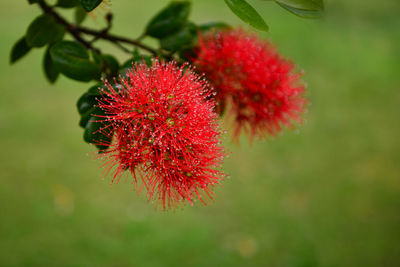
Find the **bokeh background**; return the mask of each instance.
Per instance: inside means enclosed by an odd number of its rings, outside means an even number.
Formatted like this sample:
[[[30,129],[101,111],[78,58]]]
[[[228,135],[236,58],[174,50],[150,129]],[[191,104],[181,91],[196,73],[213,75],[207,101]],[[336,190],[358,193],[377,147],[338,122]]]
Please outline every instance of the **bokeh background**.
[[[306,73],[304,78],[308,84],[308,96],[311,101],[305,123],[296,131],[285,131],[280,137],[266,141],[257,141],[251,146],[244,137],[239,145],[232,145],[227,135],[224,142],[232,152],[223,167],[230,176],[216,191],[218,197],[208,206],[188,206],[182,210],[163,212],[156,211],[153,205],[133,191],[130,181],[112,186],[101,175],[100,165],[90,153],[95,149],[82,141],[82,131],[78,126],[79,117],[75,105],[77,99],[90,85],[69,80],[63,77],[53,86],[46,82],[41,69],[42,50],[36,49],[15,65],[9,66],[9,52],[14,42],[24,34],[27,25],[40,13],[37,7],[28,5],[26,0],[0,2],[0,76],[1,86],[0,109],[0,266],[293,266],[400,266],[400,46],[399,0],[327,0],[327,15],[322,20],[306,20],[294,16],[269,1],[249,1],[259,9],[271,28],[270,32],[261,36],[273,40],[281,53],[294,60]],[[111,9],[115,14],[113,32],[135,37],[140,34],[148,18],[169,1],[111,0]],[[234,25],[242,24],[220,0],[194,0],[192,19],[198,22],[225,20]],[[88,24],[101,27],[102,23],[100,11]],[[127,57],[105,43],[103,49],[116,53],[121,60]]]

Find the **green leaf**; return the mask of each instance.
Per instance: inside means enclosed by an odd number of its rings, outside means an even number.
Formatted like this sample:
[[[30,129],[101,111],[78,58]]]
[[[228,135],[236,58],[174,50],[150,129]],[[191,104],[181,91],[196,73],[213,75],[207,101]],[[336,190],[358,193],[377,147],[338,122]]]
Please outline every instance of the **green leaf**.
[[[39,3],[38,2],[42,0],[28,0],[29,4]]]
[[[192,46],[197,36],[196,33],[196,26],[192,24],[190,24],[185,27],[179,31],[175,33],[164,38],[160,39],[160,46],[164,49],[173,52],[187,48]]]
[[[96,116],[92,116],[88,121],[85,128],[84,135],[84,140],[88,143],[96,144],[96,146],[100,149],[106,149],[108,146],[99,145],[103,143],[108,143],[108,145],[111,141],[111,136],[109,136],[105,134],[103,129],[108,126],[107,125],[107,121],[106,123],[102,118],[103,117]],[[105,114],[101,110],[101,114],[95,114],[101,116]]]
[[[111,55],[102,55],[103,60],[105,63],[105,73],[108,77],[111,76],[117,76],[119,68],[119,64],[116,58]]]
[[[183,28],[188,18],[190,11],[191,3],[187,1],[172,1],[167,7],[162,10],[154,17],[150,21],[146,28],[145,34],[157,38],[162,38],[167,36]]]
[[[89,12],[96,8],[102,1],[103,0],[79,0],[80,3],[84,9],[88,12]]]
[[[103,90],[107,92],[110,92],[109,88],[103,83],[95,85],[90,88],[89,87],[88,93],[93,96],[99,96],[104,94]],[[110,86],[112,87],[115,92],[119,92],[121,88],[121,85],[110,82]]]
[[[102,91],[105,90],[105,91],[110,92],[108,88],[105,84],[101,83],[99,83],[89,88],[87,92],[82,95],[79,99],[77,103],[77,107],[80,114],[83,114],[87,112],[90,108],[94,106],[97,102],[96,98],[100,96],[106,97]],[[118,91],[118,85],[111,84],[111,87],[116,91]]]
[[[89,50],[89,58],[95,63],[100,66],[104,65],[103,64],[103,59],[99,53],[95,51],[91,50],[90,52]]]
[[[322,16],[323,16],[323,9],[318,10],[314,10],[300,9],[294,7],[278,2],[277,2],[280,6],[292,13],[300,17],[305,18],[318,18]]]
[[[96,104],[97,103],[96,98],[97,95],[86,92],[80,97],[77,103],[78,112],[82,115],[86,113],[93,108]]]
[[[99,90],[99,87],[106,88],[105,84],[100,84],[93,86],[85,93],[80,97],[77,104],[78,111],[81,116],[79,123],[80,127],[84,128],[84,140],[89,143],[95,144],[97,148],[102,150],[107,149],[108,146],[104,145],[104,143],[111,143],[112,133],[110,133],[110,136],[105,135],[101,129],[110,124],[104,119],[105,113],[97,104],[98,104],[97,98],[102,96]]]
[[[79,126],[85,129],[90,119],[93,117],[98,118],[96,119],[100,120],[102,119],[96,116],[97,115],[104,115],[104,111],[99,107],[95,106],[91,106],[85,113],[81,114],[81,118],[79,122]],[[97,104],[97,101],[96,102]]]
[[[92,116],[88,121],[88,122],[85,127],[84,138],[84,140],[88,143],[96,143],[102,136],[102,134],[100,132],[101,128],[104,127],[102,121],[101,123],[101,118],[100,118],[96,116]]]
[[[50,47],[48,47],[45,52],[43,63],[43,66],[46,77],[50,83],[54,83],[57,79],[59,75],[59,72],[52,59],[49,51],[50,49]]]
[[[49,43],[52,43],[62,39],[65,31],[64,27],[55,21],[53,17],[47,14],[43,14],[35,19],[29,26],[26,35],[26,41],[29,46],[34,47],[40,47],[45,45]]]
[[[118,74],[119,64],[117,60],[111,55],[101,55],[95,51],[91,51],[90,55],[93,60],[97,65],[101,66],[102,72],[108,77],[112,76],[116,76]]]
[[[11,51],[10,58],[10,62],[11,64],[14,63],[20,59],[28,53],[31,49],[26,42],[26,41],[25,37],[23,37],[17,41],[14,45]]]
[[[75,8],[74,15],[75,23],[79,25],[80,24],[84,21],[87,15],[87,13],[85,9],[81,6],[79,6]]]
[[[99,89],[99,87],[106,87],[103,85],[98,85],[91,87],[88,91],[81,96],[77,102],[77,107],[78,111],[81,116],[80,122],[79,123],[80,127],[85,128],[86,125],[91,117],[95,114],[101,114],[102,110],[97,106],[98,102],[97,103],[97,98],[101,96]]]
[[[81,115],[81,118],[79,122],[79,126],[82,128],[85,128],[87,124],[90,119],[91,118],[93,117],[93,113],[96,111],[96,107],[91,107],[87,112]]]
[[[266,23],[256,10],[249,4],[244,0],[224,0],[225,2],[235,15],[248,24],[259,30],[266,31],[268,31],[268,26]]]
[[[317,18],[322,16],[323,15],[324,7],[323,0],[275,0],[275,2],[285,9],[298,16],[305,18]]]
[[[58,7],[67,8],[71,8],[79,5],[81,3],[77,0],[58,0],[56,6]]]
[[[98,112],[94,109],[99,108],[97,105],[98,103],[97,98],[100,97],[106,98],[107,96],[103,94],[104,93],[99,90],[105,90],[109,92],[109,90],[106,85],[102,83],[93,86],[89,88],[87,92],[84,93],[78,100],[76,105],[79,113],[82,117],[91,116],[94,114],[98,114]],[[111,85],[114,89],[114,90],[118,91],[117,85]],[[80,126],[85,127],[86,123]]]
[[[275,2],[297,9],[305,10],[309,10],[322,11],[324,8],[323,0],[275,0]]]
[[[89,88],[88,93],[89,95],[93,96],[97,96],[101,95],[100,88],[103,89],[107,89],[107,88],[104,84],[100,83],[102,84],[98,84],[93,86]]]
[[[73,79],[80,81],[87,81],[99,79],[101,75],[101,66],[90,61],[88,52],[86,48],[81,44],[76,42],[70,41],[62,41],[52,46],[50,53],[51,57],[59,71],[66,76]]]

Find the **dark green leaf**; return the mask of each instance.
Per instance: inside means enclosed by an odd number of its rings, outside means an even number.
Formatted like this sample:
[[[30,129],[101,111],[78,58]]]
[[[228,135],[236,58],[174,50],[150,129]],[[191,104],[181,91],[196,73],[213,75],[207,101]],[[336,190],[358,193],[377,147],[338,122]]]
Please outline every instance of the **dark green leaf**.
[[[76,42],[70,41],[62,41],[52,46],[50,50],[51,57],[59,71],[66,76],[73,79],[80,81],[89,81],[95,79],[99,79],[101,75],[101,66],[91,61],[90,61],[88,52],[86,48],[81,44]]]
[[[99,150],[98,153],[100,153],[100,154],[104,152],[108,149],[109,145],[105,146],[107,145],[96,145],[97,149]],[[107,138],[110,140],[106,143],[110,143],[111,142],[111,138]]]
[[[102,118],[95,115],[105,115],[104,111],[98,106],[98,98],[107,98],[107,96],[103,94],[102,90],[109,90],[102,82],[89,88],[87,92],[82,95],[77,102],[76,106],[81,117],[79,124],[82,128],[86,128],[89,121],[93,116],[97,120],[101,120]],[[116,84],[111,86],[116,89]]]
[[[104,133],[107,130],[103,130],[107,125],[107,123],[103,121],[103,117],[104,113],[100,114],[95,114],[100,116],[92,116],[88,121],[85,128],[84,135],[84,140],[89,143],[96,144],[97,147],[101,149],[106,149],[107,147],[108,146],[103,146],[104,143],[109,144],[111,141],[111,136],[109,136]]]
[[[165,8],[154,17],[152,19],[149,23],[146,28],[146,34],[153,37],[157,38],[161,38],[169,35],[179,30],[184,26],[186,22],[190,12],[190,8],[191,4],[187,1],[173,1]]]
[[[196,28],[194,25],[190,24],[185,27],[179,31],[175,33],[164,38],[160,39],[160,46],[164,49],[173,52],[187,48],[192,46],[197,36],[196,33]]]
[[[82,95],[79,99],[77,103],[78,112],[82,115],[86,113],[89,110],[96,106],[97,102],[97,98],[100,97],[106,98],[107,97],[103,91],[110,92],[108,88],[105,84],[101,83],[93,86],[89,88],[87,92]],[[119,88],[119,85],[111,84],[111,86],[115,91],[119,91],[118,86]]]
[[[29,4],[39,3],[38,2],[42,0],[28,0]]]
[[[83,115],[84,114],[88,111],[92,109],[96,104],[97,103],[96,98],[97,95],[86,92],[80,97],[77,103],[77,106],[79,114]]]
[[[52,59],[49,51],[50,49],[50,47],[48,47],[45,52],[43,63],[43,66],[45,74],[47,78],[50,83],[54,83],[57,79],[59,75],[59,72],[54,63]]]
[[[116,58],[111,55],[102,55],[102,57],[105,63],[105,71],[107,76],[116,76],[118,73],[119,68],[119,64]]]
[[[46,45],[46,44],[55,42],[62,39],[65,31],[64,27],[56,22],[52,16],[44,14],[35,19],[29,26],[26,35],[26,41],[29,46],[34,47],[40,47]]]
[[[279,3],[296,9],[307,10],[322,11],[324,8],[323,1],[321,0],[274,0]]]
[[[80,24],[85,20],[87,13],[85,9],[81,6],[77,6],[79,7],[76,7],[74,14],[75,23],[79,25]]]
[[[104,65],[103,64],[103,60],[101,56],[98,52],[92,50],[91,52],[90,50],[89,56],[93,61],[95,63],[100,66]]]
[[[10,62],[11,64],[15,62],[27,54],[31,49],[32,48],[27,45],[25,37],[23,37],[17,41],[14,45],[11,51],[10,58]]]
[[[255,28],[259,30],[266,31],[268,31],[268,26],[266,23],[256,10],[249,4],[244,0],[224,0],[225,2],[235,15],[239,17],[242,20]]]
[[[101,95],[100,89],[106,89],[107,87],[103,84],[99,84],[95,85],[89,88],[88,93],[89,94],[92,96],[97,96]]]
[[[94,108],[90,110],[86,113],[88,114],[83,114],[80,119],[79,124],[80,127],[84,129],[85,129],[85,128],[88,123],[88,122],[92,116],[91,114],[94,109]]]
[[[96,116],[97,115],[104,115],[104,111],[101,108],[94,105],[95,106],[91,106],[85,113],[81,114],[81,118],[79,122],[79,126],[85,129],[89,121],[92,117],[96,117],[99,120],[103,119]]]
[[[99,120],[101,120],[99,117],[95,116],[91,116],[87,123],[85,127],[84,136],[84,140],[88,143],[96,143],[96,141],[100,141],[99,140],[102,135],[100,132],[102,127],[103,127],[103,123]]]
[[[107,92],[110,92],[109,88],[104,84],[102,83],[91,87],[88,91],[87,93],[91,95],[96,97],[100,96],[104,94],[103,90]],[[114,91],[118,92],[120,88],[120,85],[115,85],[114,83],[110,83],[110,84]]]
[[[93,115],[94,111],[95,113],[96,107],[91,107],[89,110],[81,115],[81,118],[79,122],[79,126],[83,128],[85,128],[88,122]]]
[[[80,114],[81,118],[79,123],[80,127],[84,128],[84,140],[89,143],[95,144],[98,149],[107,149],[108,145],[111,142],[112,134],[111,132],[109,136],[105,135],[102,128],[110,124],[104,119],[105,113],[101,108],[97,106],[97,98],[102,96],[99,90],[99,87],[106,88],[102,83],[98,85],[92,86],[89,90],[80,97],[77,103],[77,107]]]
[[[89,12],[96,8],[102,1],[103,0],[79,0],[79,1],[84,9],[88,12]]]
[[[58,7],[67,8],[71,8],[79,5],[81,3],[77,0],[58,0],[56,6]]]
[[[102,114],[102,109],[97,106],[98,102],[96,98],[101,97],[101,92],[99,91],[99,87],[104,88],[106,88],[106,86],[102,84],[92,86],[88,91],[81,96],[77,102],[77,107],[78,111],[81,116],[80,120],[79,125],[84,128],[91,117],[95,114]]]
[[[323,14],[323,9],[312,10],[310,9],[301,9],[297,8],[281,3],[277,1],[278,4],[282,7],[294,14],[300,17],[307,18],[318,18],[322,16]],[[289,1],[284,1],[287,2]]]

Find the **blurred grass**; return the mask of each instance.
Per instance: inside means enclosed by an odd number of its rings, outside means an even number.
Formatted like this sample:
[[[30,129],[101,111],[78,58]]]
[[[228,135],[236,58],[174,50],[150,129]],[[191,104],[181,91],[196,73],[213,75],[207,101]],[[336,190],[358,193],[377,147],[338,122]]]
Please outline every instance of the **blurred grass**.
[[[129,181],[110,187],[107,179],[102,180],[100,165],[87,153],[94,150],[83,142],[75,101],[89,85],[61,78],[55,86],[48,85],[41,71],[41,57],[44,51],[33,51],[22,61],[11,67],[7,64],[11,46],[24,32],[27,25],[39,12],[36,7],[27,5],[26,1],[4,1],[0,2],[1,58],[0,136],[2,147],[0,158],[1,175],[0,184],[0,266],[7,266],[308,266],[400,266],[400,149],[399,134],[400,90],[400,37],[398,13],[400,5],[396,0],[380,2],[369,0],[327,1],[327,16],[321,20],[304,20],[287,13],[269,2],[251,1],[260,8],[271,29],[270,33],[261,35],[272,39],[282,53],[291,58],[306,72],[305,79],[309,85],[308,94],[312,104],[306,116],[307,122],[297,131],[287,131],[275,140],[254,143],[251,147],[244,138],[240,146],[228,145],[232,153],[225,163],[225,170],[231,177],[217,191],[216,201],[207,207],[195,206],[174,212],[160,213],[142,196],[136,196]],[[147,18],[168,1],[164,0],[140,1],[112,1],[112,9],[115,13],[114,32],[137,37]],[[241,24],[220,1],[196,0],[192,17],[197,22],[222,19],[236,25]],[[102,24],[99,18],[90,24]],[[104,49],[114,49],[106,44]],[[117,54],[122,60],[125,55]],[[224,143],[229,144],[229,136]]]

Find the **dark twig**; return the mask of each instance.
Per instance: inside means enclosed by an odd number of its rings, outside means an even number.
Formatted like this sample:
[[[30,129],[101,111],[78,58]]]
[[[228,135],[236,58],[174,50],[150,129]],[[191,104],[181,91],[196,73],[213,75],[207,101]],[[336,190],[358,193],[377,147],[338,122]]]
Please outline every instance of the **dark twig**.
[[[93,47],[90,43],[85,40],[80,36],[80,32],[76,30],[76,27],[75,27],[59,15],[49,6],[43,1],[40,1],[38,4],[44,12],[52,16],[59,23],[64,26],[69,33],[79,42],[89,49],[97,51],[99,51],[99,50]]]
[[[139,41],[127,38],[109,34],[108,32],[98,31],[83,27],[79,26],[75,28],[80,32],[90,35],[98,37],[101,39],[107,40],[113,43],[121,42],[122,43],[130,44],[134,46],[138,47],[151,53],[154,55],[158,55],[157,51],[150,47],[141,43]]]
[[[137,40],[127,38],[113,35],[108,32],[111,25],[111,20],[108,28],[101,30],[94,30],[84,27],[75,25],[70,23],[63,18],[48,5],[44,1],[40,1],[39,5],[44,12],[54,17],[55,20],[66,28],[69,33],[79,42],[89,49],[95,50],[99,52],[99,50],[93,47],[91,42],[84,40],[81,36],[81,34],[92,35],[94,38],[92,42],[96,40],[101,39],[109,41],[118,47],[126,52],[131,52],[119,43],[124,43],[132,45],[140,48],[156,56],[159,54],[158,51],[144,44]]]

